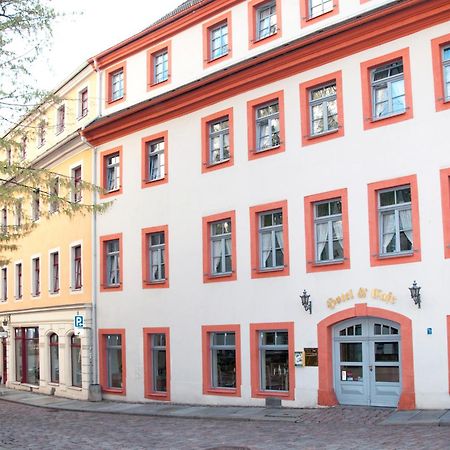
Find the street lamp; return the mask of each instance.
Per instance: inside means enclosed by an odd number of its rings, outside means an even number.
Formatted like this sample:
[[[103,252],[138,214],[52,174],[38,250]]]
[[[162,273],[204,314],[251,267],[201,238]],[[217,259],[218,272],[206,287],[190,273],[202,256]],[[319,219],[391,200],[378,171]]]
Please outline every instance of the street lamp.
[[[310,299],[310,295],[309,294],[308,295],[306,290],[304,290],[302,295],[300,295],[300,296],[303,308],[304,306],[305,311],[309,311],[311,315],[312,313],[312,302],[308,299]]]
[[[411,297],[416,305],[417,305],[420,310],[421,306],[421,297],[420,293],[421,287],[417,285],[416,281],[414,281],[412,287],[409,287],[409,289],[411,293]]]

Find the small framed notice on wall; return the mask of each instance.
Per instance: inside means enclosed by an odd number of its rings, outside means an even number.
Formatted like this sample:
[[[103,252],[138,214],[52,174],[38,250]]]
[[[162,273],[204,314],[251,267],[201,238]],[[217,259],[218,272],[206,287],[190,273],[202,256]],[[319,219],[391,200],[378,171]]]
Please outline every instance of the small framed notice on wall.
[[[318,366],[318,349],[316,348],[304,348],[304,365],[307,366]]]

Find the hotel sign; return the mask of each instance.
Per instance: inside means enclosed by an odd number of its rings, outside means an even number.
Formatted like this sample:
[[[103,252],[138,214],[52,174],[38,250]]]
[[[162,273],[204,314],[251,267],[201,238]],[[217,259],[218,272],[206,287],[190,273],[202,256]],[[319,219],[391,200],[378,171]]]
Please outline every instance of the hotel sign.
[[[336,305],[355,299],[363,299],[370,298],[379,300],[389,304],[394,304],[397,299],[391,292],[386,292],[380,289],[375,288],[371,289],[365,288],[360,287],[355,295],[352,289],[351,289],[346,292],[341,294],[336,297],[332,297],[327,300],[327,305],[329,309],[334,309]]]

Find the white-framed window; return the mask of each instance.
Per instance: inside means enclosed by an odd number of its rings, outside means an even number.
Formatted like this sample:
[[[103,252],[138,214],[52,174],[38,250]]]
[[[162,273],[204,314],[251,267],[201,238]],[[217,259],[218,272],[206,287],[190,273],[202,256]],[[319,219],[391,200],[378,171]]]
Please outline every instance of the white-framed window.
[[[105,283],[107,287],[117,287],[120,283],[120,244],[119,239],[113,239],[105,242],[105,248],[106,270],[106,276]]]
[[[236,339],[235,332],[212,332],[208,334],[210,339],[211,387],[213,388],[236,389]]]
[[[3,207],[1,211],[1,229],[2,233],[6,234],[8,231],[8,215],[7,208],[5,207]]]
[[[228,25],[226,21],[225,21],[210,29],[210,60],[213,60],[225,55],[228,54]]]
[[[58,384],[60,380],[59,356],[59,339],[57,333],[52,333],[49,337],[50,362],[50,382],[53,383]]]
[[[35,257],[33,258],[32,259],[32,283],[31,290],[32,296],[36,297],[40,295],[40,259],[39,257]]]
[[[231,219],[227,219],[216,222],[210,223],[210,231],[211,275],[220,275],[227,274],[232,272],[232,232],[231,228],[232,226]]]
[[[119,152],[117,152],[106,156],[104,162],[105,166],[106,178],[106,184],[105,188],[107,192],[112,192],[118,190],[120,187],[120,156]]]
[[[208,123],[209,145],[209,164],[212,165],[230,160],[229,123],[229,117],[227,116]]]
[[[124,72],[122,67],[120,69],[112,73],[110,76],[111,101],[119,100],[124,97]]]
[[[15,225],[17,228],[22,226],[22,217],[23,213],[22,206],[22,200],[18,200],[16,201],[15,210]]]
[[[165,177],[165,143],[164,139],[159,139],[147,143],[147,156],[148,160],[147,165],[148,168],[147,181],[154,181],[162,179]]]
[[[77,166],[71,170],[71,176],[73,185],[72,188],[72,202],[77,203],[81,202],[82,198],[82,170],[81,166]]]
[[[309,17],[312,18],[316,17],[325,13],[333,10],[334,2],[334,0],[308,0],[309,6]]]
[[[336,90],[336,82],[331,82],[333,83],[310,89],[309,93],[310,111],[310,131],[311,135],[318,135],[339,129],[338,128],[338,118]]]
[[[46,142],[46,123],[43,121],[42,120],[38,126],[37,135],[37,145],[38,147],[42,147]]]
[[[40,190],[37,188],[33,190],[32,197],[32,221],[38,221],[40,218]]]
[[[288,340],[288,330],[274,330],[272,331],[259,331],[259,350],[260,372],[260,389],[263,391],[289,391],[289,363]]]
[[[49,209],[50,213],[54,213],[58,211],[59,209],[59,189],[60,185],[59,181],[59,177],[55,177],[51,182],[50,187],[50,196]]]
[[[262,39],[277,33],[277,20],[276,5],[276,1],[270,1],[256,8],[256,40]]]
[[[55,294],[59,292],[60,286],[60,269],[59,264],[60,260],[58,251],[50,253],[49,263],[50,265],[49,269],[50,277],[50,281],[49,288],[50,293]]]
[[[22,161],[26,159],[27,153],[27,136],[23,136],[21,140],[20,147],[20,158]]]
[[[255,109],[256,121],[256,151],[259,152],[280,146],[280,130],[279,107],[279,102],[277,100],[267,104],[259,106]]]
[[[153,55],[153,84],[157,84],[168,80],[169,75],[168,68],[168,49],[166,48],[161,51]]]
[[[88,92],[88,88],[86,87],[79,92],[78,105],[78,113],[79,119],[85,117],[88,113],[89,103]]]
[[[8,271],[7,267],[2,267],[1,270],[1,295],[0,300],[3,302],[7,301],[8,287]]]
[[[315,247],[315,260],[317,263],[342,261],[344,257],[342,211],[342,207],[341,198],[336,199],[321,201],[314,204],[314,225]]]
[[[15,299],[18,300],[22,299],[23,295],[23,266],[21,262],[15,264]]]
[[[450,46],[446,46],[442,48],[443,73],[444,87],[444,101],[450,101]]]
[[[378,191],[378,206],[380,238],[380,255],[394,255],[404,253],[411,253],[413,250],[413,235],[412,218],[411,195],[411,188],[409,184],[405,186],[397,187]]]
[[[273,269],[284,267],[284,253],[283,230],[283,214],[281,209],[277,210],[258,213],[258,219],[259,227],[258,231],[259,235],[259,262],[260,270]]]
[[[149,254],[150,283],[162,282],[166,280],[165,269],[166,256],[165,253],[165,234],[162,230],[161,232],[150,233],[148,236]]]
[[[74,290],[80,290],[82,287],[82,249],[80,244],[71,246],[71,263],[72,271],[71,288],[74,292]]]
[[[57,110],[56,130],[56,134],[58,134],[64,131],[65,125],[65,105],[61,105]]]
[[[406,108],[405,97],[404,72],[403,61],[402,59],[374,68],[371,72],[372,102],[372,113],[374,119],[382,118],[388,116],[405,112]]]

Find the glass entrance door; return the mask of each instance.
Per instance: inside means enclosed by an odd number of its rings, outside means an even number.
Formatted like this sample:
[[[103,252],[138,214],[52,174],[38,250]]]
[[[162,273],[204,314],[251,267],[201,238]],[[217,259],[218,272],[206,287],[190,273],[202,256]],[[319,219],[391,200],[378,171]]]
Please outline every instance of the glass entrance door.
[[[337,325],[334,330],[334,368],[335,390],[338,400],[342,404],[384,406],[397,406],[401,388],[400,341],[399,326],[394,323],[373,318],[366,319],[353,319]]]

